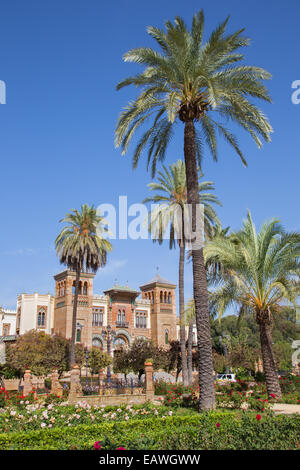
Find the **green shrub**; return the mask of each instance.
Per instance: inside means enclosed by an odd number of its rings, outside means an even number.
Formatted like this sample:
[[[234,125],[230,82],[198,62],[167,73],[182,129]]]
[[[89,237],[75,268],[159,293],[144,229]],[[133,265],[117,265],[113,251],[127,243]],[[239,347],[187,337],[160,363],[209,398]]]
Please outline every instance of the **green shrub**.
[[[21,376],[21,374],[19,370],[9,366],[10,365],[5,364],[0,366],[0,376],[3,376],[3,378],[8,379],[20,378]]]
[[[82,425],[66,428],[45,429],[36,431],[7,433],[0,434],[0,448],[4,450],[15,449],[42,449],[57,450],[78,449],[93,450],[95,442],[103,443],[103,449],[115,449],[120,446],[126,449],[157,450],[186,450],[219,449],[296,449],[300,439],[300,416],[274,416],[266,413],[262,416],[249,413],[242,413],[238,415],[231,412],[212,412],[199,415],[187,416],[174,416],[162,418],[152,418],[125,422]]]
[[[7,391],[3,388],[0,387],[0,408],[3,408],[7,406],[8,399],[8,395]]]

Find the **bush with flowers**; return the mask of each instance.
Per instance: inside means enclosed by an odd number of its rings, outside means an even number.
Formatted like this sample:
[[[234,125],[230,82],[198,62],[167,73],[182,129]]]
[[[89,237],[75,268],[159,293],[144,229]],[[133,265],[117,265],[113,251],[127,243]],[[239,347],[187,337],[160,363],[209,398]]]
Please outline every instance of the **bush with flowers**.
[[[8,396],[8,395],[7,391],[3,388],[0,387],[0,408],[3,408],[7,406]]]
[[[0,388],[0,408],[4,408],[13,406],[19,408],[23,408],[30,404],[33,404],[36,400],[35,394],[34,391],[25,396],[20,392],[7,392],[4,388]]]
[[[45,405],[62,403],[66,401],[66,396],[65,398],[64,394],[60,395],[58,395],[54,393],[48,393],[44,399],[44,403]]]
[[[47,428],[62,427],[72,427],[84,424],[100,424],[106,422],[132,421],[134,419],[144,420],[145,419],[172,416],[174,412],[167,407],[161,406],[157,407],[150,403],[142,405],[132,405],[112,406],[106,407],[98,405],[91,405],[85,402],[82,402],[75,405],[69,405],[63,402],[57,403],[52,402],[48,404],[44,402],[26,403],[26,400],[23,408],[17,407],[18,406],[5,408],[0,415],[0,432],[29,431]]]

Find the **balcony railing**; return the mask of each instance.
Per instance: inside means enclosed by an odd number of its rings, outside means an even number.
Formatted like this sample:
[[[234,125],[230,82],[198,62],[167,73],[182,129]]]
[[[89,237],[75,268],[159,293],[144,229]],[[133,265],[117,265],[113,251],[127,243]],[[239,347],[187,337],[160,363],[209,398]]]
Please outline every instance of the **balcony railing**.
[[[116,323],[116,327],[120,327],[127,328],[129,327],[129,323],[125,321],[120,320],[119,322],[117,319]]]

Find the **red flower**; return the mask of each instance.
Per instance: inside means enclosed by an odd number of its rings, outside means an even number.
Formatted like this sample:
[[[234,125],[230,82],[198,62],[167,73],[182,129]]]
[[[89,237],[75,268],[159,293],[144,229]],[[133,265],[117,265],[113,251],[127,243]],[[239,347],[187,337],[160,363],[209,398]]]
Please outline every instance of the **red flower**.
[[[256,416],[257,421],[261,420],[261,416],[262,415],[258,414]]]
[[[101,447],[100,441],[96,441],[94,444],[94,449],[96,450],[100,450],[102,446]]]
[[[218,428],[220,427],[220,423],[218,421],[216,424],[217,429]]]
[[[115,450],[127,450],[123,447],[119,447]]]

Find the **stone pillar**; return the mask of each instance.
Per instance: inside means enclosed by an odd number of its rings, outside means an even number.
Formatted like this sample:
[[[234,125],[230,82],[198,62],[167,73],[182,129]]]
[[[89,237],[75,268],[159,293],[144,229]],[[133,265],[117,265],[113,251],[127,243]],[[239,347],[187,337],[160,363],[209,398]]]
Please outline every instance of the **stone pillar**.
[[[70,382],[70,391],[68,399],[69,404],[76,403],[77,399],[78,396],[82,395],[82,390],[80,382],[80,373],[79,368],[76,364],[71,371]]]
[[[28,368],[26,371],[25,369],[24,378],[23,395],[25,396],[32,392],[32,389],[31,372]]]
[[[51,394],[62,396],[62,387],[60,383],[59,382],[59,375],[57,369],[53,370],[51,377]]]
[[[154,394],[153,375],[153,364],[149,362],[146,362],[144,363],[145,367],[145,372],[146,392],[146,398],[147,400],[151,400],[154,398]]]
[[[100,396],[104,385],[105,374],[104,373],[104,369],[100,368],[99,371],[99,394]]]

